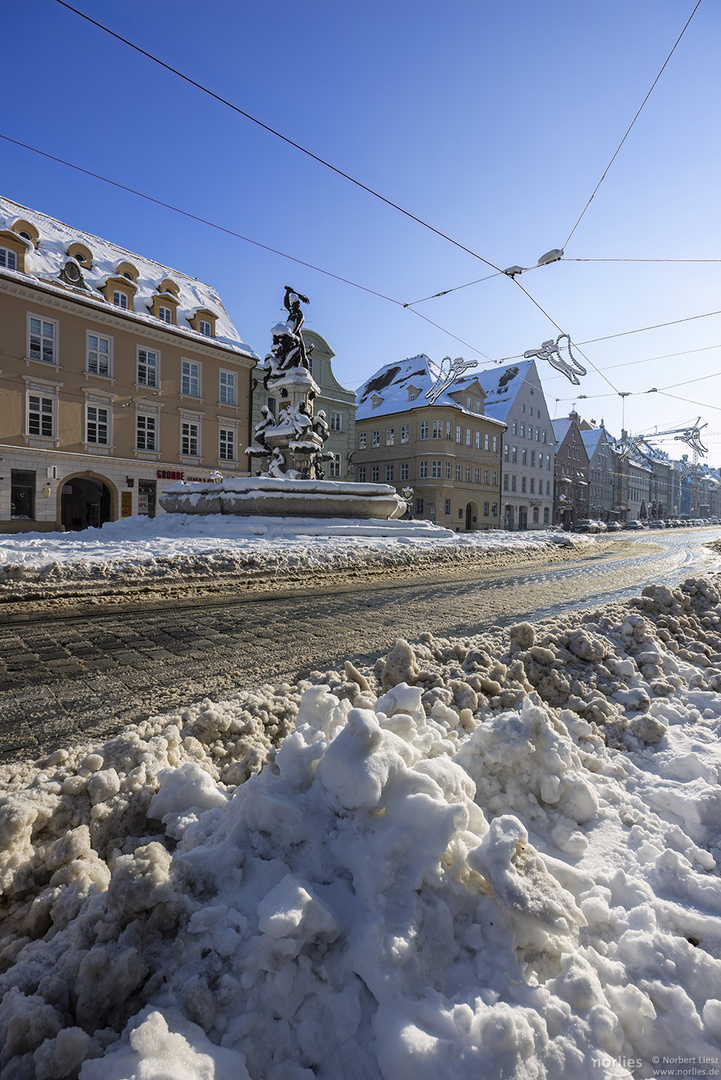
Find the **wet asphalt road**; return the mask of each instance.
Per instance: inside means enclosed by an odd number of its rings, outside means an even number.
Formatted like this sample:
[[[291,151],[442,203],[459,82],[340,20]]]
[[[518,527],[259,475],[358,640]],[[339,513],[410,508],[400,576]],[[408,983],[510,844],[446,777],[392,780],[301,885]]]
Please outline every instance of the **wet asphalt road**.
[[[463,636],[527,618],[537,620],[569,607],[588,608],[636,594],[651,581],[674,586],[687,577],[721,569],[721,558],[703,547],[704,542],[721,536],[721,528],[613,536],[594,551],[564,561],[473,573],[473,577],[448,574],[436,581],[408,578],[340,586],[331,583],[321,592],[254,597],[229,594],[159,606],[129,604],[109,614],[67,610],[61,615],[41,611],[20,617],[0,615],[0,762],[38,757],[76,741],[101,739],[131,723],[179,708],[203,698],[226,699],[237,689],[290,679],[309,670],[342,667],[344,660],[367,661],[385,652],[398,637],[413,639],[426,630],[437,636]]]

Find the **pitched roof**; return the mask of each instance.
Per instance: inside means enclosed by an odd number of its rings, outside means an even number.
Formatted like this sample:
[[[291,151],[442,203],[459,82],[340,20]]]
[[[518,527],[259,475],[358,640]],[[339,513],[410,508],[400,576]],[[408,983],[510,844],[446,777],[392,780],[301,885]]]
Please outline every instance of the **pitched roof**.
[[[425,395],[437,382],[442,373],[440,366],[423,353],[402,361],[384,365],[357,390],[356,420],[363,420],[371,417],[408,412],[431,404]],[[468,391],[475,382],[479,382],[479,390],[483,390],[479,376],[473,374],[458,379],[439,395],[434,404],[438,406],[451,407],[469,415],[479,416],[488,414],[468,410],[452,396],[460,390]],[[495,417],[486,417],[494,421]]]
[[[520,390],[534,365],[535,361],[530,359],[498,367],[487,368],[479,373],[478,379],[486,394],[484,408],[485,414],[505,422],[509,412]]]
[[[169,278],[178,286],[177,326],[163,325],[163,329],[201,339],[205,345],[217,342],[230,350],[258,359],[254,351],[242,341],[215,288],[181,272],[129,251],[113,243],[61,222],[41,212],[28,208],[0,195],[0,230],[9,229],[20,218],[36,227],[41,237],[37,249],[28,244],[24,273],[2,269],[3,274],[24,280],[31,278],[38,287],[59,292],[67,296],[68,290],[58,279],[61,270],[70,259],[67,250],[72,243],[79,243],[91,249],[93,260],[91,269],[80,263],[86,288],[73,290],[74,295],[106,307],[108,302],[99,290],[110,278],[118,276],[118,265],[123,262],[130,262],[138,270],[137,287],[131,307],[122,314],[158,325],[158,320],[150,314],[149,305],[164,279]],[[200,309],[206,309],[217,316],[214,338],[209,338],[194,330],[188,321]]]

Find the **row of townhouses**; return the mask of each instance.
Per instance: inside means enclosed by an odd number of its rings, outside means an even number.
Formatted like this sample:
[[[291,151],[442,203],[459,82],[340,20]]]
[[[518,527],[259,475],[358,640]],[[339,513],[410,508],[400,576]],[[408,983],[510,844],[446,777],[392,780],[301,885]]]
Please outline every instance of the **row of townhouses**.
[[[158,495],[167,483],[249,474],[245,452],[264,407],[274,411],[278,404],[264,386],[258,353],[244,343],[213,286],[0,197],[0,532],[86,528],[133,514],[159,514]],[[317,331],[302,330],[314,378],[321,391],[314,410],[324,409],[330,433],[328,477],[390,483],[405,495],[411,513],[458,531],[501,528],[518,530],[574,525],[581,517],[620,518],[720,514],[718,470],[690,470],[688,461],[675,462],[653,447],[634,448],[574,414],[552,421],[534,359],[452,377],[424,354],[381,368],[355,393],[339,385],[332,370],[333,349]]]

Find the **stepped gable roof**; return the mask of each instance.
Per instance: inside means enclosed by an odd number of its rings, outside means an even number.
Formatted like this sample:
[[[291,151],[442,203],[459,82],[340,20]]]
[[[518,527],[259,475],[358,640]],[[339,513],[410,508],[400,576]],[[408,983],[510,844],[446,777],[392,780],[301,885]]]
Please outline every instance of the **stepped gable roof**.
[[[161,284],[169,280],[177,285],[177,325],[162,324],[164,330],[200,340],[206,345],[220,344],[225,348],[254,359],[258,356],[241,338],[214,287],[184,273],[127,250],[114,243],[59,221],[42,212],[31,209],[0,195],[0,230],[10,230],[18,220],[27,221],[39,231],[39,242],[37,247],[27,241],[24,273],[3,269],[1,274],[25,281],[30,278],[35,286],[68,296],[68,290],[58,276],[68,262],[73,262],[67,250],[73,244],[85,245],[92,254],[92,266],[78,261],[85,287],[72,290],[72,294],[87,303],[108,307],[108,302],[99,290],[110,278],[123,278],[120,263],[130,263],[138,273],[132,304],[128,309],[120,309],[123,315],[157,326],[160,321],[150,314],[149,307],[153,296],[162,295]],[[217,316],[214,338],[202,335],[187,322],[202,308]]]
[[[379,416],[408,412],[431,405],[425,395],[436,383],[441,374],[440,366],[423,353],[401,361],[385,365],[359,387],[356,394],[357,400],[356,417],[357,421]],[[469,415],[495,420],[484,413],[471,412],[451,395],[470,388],[474,383],[478,383],[481,391],[480,380],[475,376],[457,379],[434,402],[436,407],[451,407]]]

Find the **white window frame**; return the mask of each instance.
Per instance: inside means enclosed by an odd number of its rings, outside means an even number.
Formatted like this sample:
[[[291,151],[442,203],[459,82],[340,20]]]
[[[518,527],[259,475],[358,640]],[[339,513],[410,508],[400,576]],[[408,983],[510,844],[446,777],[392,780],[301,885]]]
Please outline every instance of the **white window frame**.
[[[442,479],[442,468],[443,464],[442,460],[438,459],[433,459],[431,465],[431,474],[432,478]]]
[[[336,432],[340,432],[343,430],[342,423],[342,413],[331,411],[330,418],[330,431]]]
[[[221,368],[219,371],[219,404],[222,404],[234,407],[238,406],[238,385],[237,372]]]
[[[429,424],[428,420],[421,420],[419,426],[419,440],[426,441],[429,437]]]
[[[159,449],[159,426],[158,422],[159,418],[157,414],[138,411],[135,418],[135,449],[142,452],[157,453]],[[146,445],[140,446],[140,436],[141,426],[144,427],[143,436],[143,440]],[[148,439],[152,431],[152,440]],[[153,445],[148,445],[151,440]]]
[[[136,349],[136,385],[152,389],[158,389],[160,384],[159,376],[160,364],[160,354],[158,350],[138,345]],[[141,365],[145,367],[145,379],[141,379]],[[141,359],[141,354],[145,354],[145,359]],[[150,357],[155,358],[151,361]]]
[[[237,462],[237,428],[235,425],[219,424],[219,433],[218,460],[224,462]]]
[[[359,432],[358,439],[358,449],[366,449],[367,443],[367,432]]]
[[[112,409],[110,403],[86,400],[85,407],[85,435],[84,442],[86,446],[109,448],[112,444]],[[95,438],[91,438],[91,424],[95,424]],[[99,436],[104,425],[104,439]],[[104,420],[99,416],[100,412],[105,414]],[[93,410],[96,415],[91,417]]]
[[[198,321],[199,333],[205,337],[213,337],[213,330],[212,323],[207,320],[202,319]]]
[[[158,318],[166,324],[171,325],[173,324],[173,313],[170,307],[163,305],[159,305],[157,309],[158,313]]]
[[[432,423],[432,439],[443,439],[443,424],[442,420],[434,419]]]
[[[341,454],[334,452],[332,458],[329,463],[329,474],[331,479],[339,479],[341,476],[341,468],[342,464],[341,459]]]
[[[127,293],[123,290],[113,290],[113,305],[122,310],[129,310],[129,299]]]
[[[113,337],[96,333],[86,330],[86,355],[85,374],[106,378],[112,378],[113,372]],[[101,365],[100,360],[102,356],[107,356],[107,372],[100,371]],[[100,342],[107,342],[107,354],[100,347]],[[93,354],[95,359],[90,361]],[[94,363],[96,370],[92,369]]]
[[[410,425],[406,424],[400,426],[400,444],[408,443],[410,439]]]
[[[202,365],[200,361],[192,360],[188,358],[181,358],[181,397],[190,397],[196,399],[201,400],[202,388]],[[197,389],[197,393],[193,393],[193,389]]]
[[[56,410],[57,396],[42,390],[28,388],[26,396],[26,415],[27,435],[31,438],[38,439],[55,440],[57,423]],[[43,433],[43,416],[50,416],[50,433]],[[37,415],[39,431],[35,432],[31,431],[31,415]],[[37,409],[30,408],[32,399],[37,399]],[[43,408],[47,404],[51,405],[49,409]]]
[[[419,478],[424,479],[428,477],[428,463],[427,459],[421,459],[419,462]]]
[[[27,312],[27,360],[59,368],[58,348],[59,324],[57,320],[47,318],[31,312]],[[32,321],[39,322],[40,330],[39,334],[32,331]],[[33,337],[38,338],[37,351],[38,355],[33,355]],[[52,334],[48,336],[45,332],[45,327],[52,327]],[[48,344],[50,342],[49,357],[45,357],[48,350]]]
[[[376,447],[380,446],[380,429],[374,429],[371,433],[371,443],[372,447]]]
[[[202,428],[200,419],[185,418],[181,414],[180,433],[180,454],[181,458],[192,458],[197,459],[201,457],[202,441]],[[193,446],[195,446],[195,452],[193,452]]]
[[[385,429],[385,446],[393,446],[395,442],[395,429],[392,427],[390,427]]]
[[[371,467],[371,483],[379,483],[379,466],[375,465]]]
[[[365,483],[366,471],[366,466],[358,466],[358,481],[361,483]]]
[[[399,467],[400,471],[400,481],[407,481],[409,478],[409,467],[408,463],[401,463]]]
[[[11,270],[17,270],[17,253],[11,249],[4,247],[0,247],[0,267]]]

